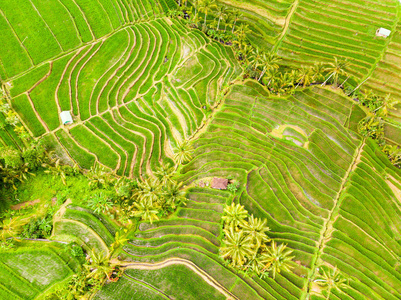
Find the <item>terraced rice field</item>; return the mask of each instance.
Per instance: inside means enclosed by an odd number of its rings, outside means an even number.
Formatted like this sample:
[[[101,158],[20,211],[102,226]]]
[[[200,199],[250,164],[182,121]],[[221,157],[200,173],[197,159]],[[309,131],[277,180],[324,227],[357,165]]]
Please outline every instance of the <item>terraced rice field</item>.
[[[289,18],[286,17],[291,11],[297,1],[293,0],[278,1],[266,0],[248,0],[244,1],[234,0],[218,0],[217,2],[221,5],[225,5],[230,9],[238,9],[242,15],[237,24],[245,23],[248,24],[251,31],[248,36],[251,42],[255,45],[262,48],[272,48],[288,25]]]
[[[368,78],[375,69],[377,63],[385,52],[390,39],[376,37],[375,33],[378,28],[383,27],[394,31],[397,25],[399,5],[398,1],[389,0],[371,1],[329,1],[301,0],[296,3],[296,8],[290,17],[289,26],[282,39],[276,46],[277,53],[285,58],[287,65],[312,64],[317,61],[331,62],[334,57],[346,59],[350,62],[347,71],[355,77],[359,83]]]
[[[169,161],[174,148],[180,141],[189,137],[198,129],[209,114],[219,90],[237,75],[238,68],[233,61],[231,50],[218,44],[213,44],[202,34],[189,31],[177,22],[166,18],[160,18],[117,29],[104,38],[99,38],[57,58],[42,63],[31,71],[9,78],[14,87],[11,91],[13,106],[20,116],[22,121],[35,137],[44,136],[56,147],[63,149],[70,158],[84,168],[89,168],[96,162],[116,171],[118,175],[137,177],[149,172],[162,161]],[[74,124],[67,128],[61,125],[59,115],[63,111],[71,111],[74,117]]]
[[[2,252],[0,263],[1,267],[0,276],[1,280],[0,289],[0,297],[5,300],[12,299],[22,299],[20,300],[34,299],[48,289],[67,278],[78,270],[79,264],[73,257],[62,251],[61,246],[53,243],[49,243],[45,246],[40,244],[40,242],[30,242],[23,248],[17,251]],[[36,267],[32,268],[33,264]]]
[[[87,170],[97,162],[122,176],[134,178],[149,176],[161,162],[171,162],[177,145],[183,140],[191,139],[195,149],[192,160],[178,169],[178,179],[184,183],[188,203],[167,218],[153,223],[142,222],[119,257],[127,269],[118,283],[107,283],[93,299],[245,299],[322,300],[328,298],[314,282],[320,266],[338,267],[348,281],[348,286],[342,291],[332,290],[329,299],[363,300],[395,300],[401,297],[401,171],[391,165],[374,141],[364,138],[357,133],[358,122],[367,115],[358,104],[336,89],[316,87],[300,88],[291,96],[274,97],[255,81],[237,79],[242,72],[229,47],[212,41],[200,31],[187,29],[181,22],[165,17],[164,13],[177,5],[174,0],[63,0],[51,1],[37,0],[23,1],[17,8],[11,0],[0,2],[0,43],[4,48],[0,55],[0,78],[11,84],[11,102],[22,122],[34,137],[42,137],[64,158]],[[348,71],[359,83],[368,78],[364,87],[399,97],[400,34],[395,32],[389,39],[376,38],[374,34],[378,26],[400,31],[399,18],[400,8],[396,1],[300,0],[267,1],[257,0],[219,0],[229,6],[238,8],[245,14],[240,22],[253,23],[250,41],[266,49],[274,48],[287,65],[298,67],[320,61],[331,62],[334,56],[349,59]],[[293,249],[295,257],[292,271],[279,273],[275,279],[244,276],[229,267],[218,254],[223,234],[221,221],[224,205],[233,202],[240,203],[255,216],[268,219],[269,236]],[[1,254],[0,299],[32,299],[70,276],[76,268],[75,261],[50,248]],[[55,218],[52,239],[82,244],[86,250],[108,251],[118,228],[102,216],[80,206],[66,204]],[[232,176],[240,182],[241,193],[236,194],[199,186],[206,178]],[[6,131],[0,130],[3,145],[21,146],[12,129],[6,126]],[[59,113],[70,110],[75,120],[72,125],[62,126]],[[387,139],[401,144],[396,128],[385,127]],[[228,94],[221,98],[221,90],[228,88]],[[392,112],[394,123],[399,119],[397,112]],[[33,261],[36,269],[26,266]]]

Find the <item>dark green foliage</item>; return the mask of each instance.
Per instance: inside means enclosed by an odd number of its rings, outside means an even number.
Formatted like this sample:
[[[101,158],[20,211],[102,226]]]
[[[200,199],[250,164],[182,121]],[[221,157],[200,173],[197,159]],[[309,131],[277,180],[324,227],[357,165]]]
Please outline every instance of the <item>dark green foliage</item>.
[[[28,223],[23,226],[23,230],[21,234],[22,237],[36,239],[47,238],[50,236],[53,226],[52,220],[53,214],[52,212],[48,212],[45,216],[36,218],[34,218]]]

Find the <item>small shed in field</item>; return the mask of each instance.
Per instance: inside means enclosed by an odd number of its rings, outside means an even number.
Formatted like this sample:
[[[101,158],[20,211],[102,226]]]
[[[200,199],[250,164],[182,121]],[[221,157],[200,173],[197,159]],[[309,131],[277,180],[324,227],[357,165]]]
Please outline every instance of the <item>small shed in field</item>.
[[[70,111],[64,111],[60,113],[60,116],[62,124],[65,125],[72,124],[73,122],[73,121]]]
[[[214,177],[211,184],[211,187],[215,189],[223,190],[227,189],[228,181],[228,179],[220,178],[218,178]]]
[[[377,28],[376,35],[377,36],[387,38],[389,35],[390,37],[391,32],[390,30],[383,28],[379,28],[378,30]]]

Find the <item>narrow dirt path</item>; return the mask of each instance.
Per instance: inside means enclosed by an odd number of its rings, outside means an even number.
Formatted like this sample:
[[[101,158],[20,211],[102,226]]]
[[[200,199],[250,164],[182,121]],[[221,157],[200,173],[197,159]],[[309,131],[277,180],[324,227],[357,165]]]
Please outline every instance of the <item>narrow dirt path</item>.
[[[285,20],[285,24],[283,29],[273,49],[273,52],[276,53],[279,47],[287,32],[289,26],[291,22],[292,17],[298,6],[299,2],[299,0],[295,0],[292,6],[290,11],[287,16]]]
[[[230,300],[235,299],[239,300],[240,299],[233,294],[211,276],[192,262],[184,259],[178,258],[170,258],[161,262],[155,263],[133,262],[128,263],[120,262],[118,263],[126,269],[154,270],[160,269],[168,266],[178,264],[186,266],[202,278],[206,282],[225,296]]]

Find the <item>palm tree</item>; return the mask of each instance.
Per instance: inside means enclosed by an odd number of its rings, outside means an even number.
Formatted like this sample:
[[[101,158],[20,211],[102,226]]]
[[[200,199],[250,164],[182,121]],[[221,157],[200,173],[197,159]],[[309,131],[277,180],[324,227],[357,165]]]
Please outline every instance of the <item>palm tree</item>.
[[[259,81],[261,80],[267,70],[274,69],[278,69],[279,67],[278,63],[281,59],[275,53],[271,52],[267,54],[265,53],[264,52],[261,59],[261,63],[263,67],[263,68],[262,72],[258,80]]]
[[[215,0],[202,0],[202,2],[200,4],[199,11],[205,12],[203,13],[205,14],[204,21],[204,26],[206,26],[207,17],[209,10],[216,7]]]
[[[276,69],[272,68],[274,69],[269,69],[266,74],[266,76],[269,80],[267,84],[267,87],[269,87],[273,81],[273,84],[277,79],[280,74],[280,72]]]
[[[376,110],[375,108],[375,112],[378,111],[378,115],[384,117],[385,117],[388,115],[389,109],[393,109],[396,110],[395,106],[400,103],[400,101],[396,99],[391,97],[391,94],[387,94],[385,98],[383,100],[381,106],[379,106]]]
[[[172,177],[174,176],[175,167],[171,167],[169,163],[166,164],[162,163],[161,166],[156,169],[156,173],[155,171],[154,174],[159,180],[161,185],[164,186],[173,181]]]
[[[234,21],[232,29],[232,32],[233,34],[235,29],[236,23],[243,15],[238,9],[234,9],[233,11],[233,15]]]
[[[197,15],[198,11],[197,12],[200,2],[200,0],[193,0],[193,5],[195,9],[195,13],[194,15],[195,19],[197,19]]]
[[[111,257],[113,253],[120,249],[126,244],[129,239],[127,238],[129,233],[129,230],[125,229],[122,231],[118,231],[116,232],[114,241],[111,245],[110,257]]]
[[[109,211],[112,207],[113,206],[113,202],[111,202],[109,197],[108,197],[102,192],[100,192],[91,197],[86,205],[90,208],[97,214],[101,213],[105,213]]]
[[[313,69],[309,67],[302,67],[299,71],[297,80],[298,82],[296,89],[302,82],[303,86],[304,87],[309,86],[313,80],[314,76],[313,71]]]
[[[90,254],[90,264],[85,264],[84,266],[86,270],[90,273],[86,277],[91,278],[98,279],[106,277],[110,280],[109,274],[111,274],[114,269],[114,264],[113,266],[110,262],[109,256],[104,254],[103,252],[97,252],[93,248]]]
[[[243,41],[248,33],[250,33],[250,30],[248,24],[241,24],[237,29],[235,32],[236,35],[239,41]]]
[[[401,149],[396,145],[390,145],[388,144],[384,146],[383,151],[389,158],[391,163],[396,166],[398,167],[401,163]]]
[[[252,63],[254,67],[254,72],[260,66],[262,62],[262,58],[264,53],[258,48],[256,48],[252,50]]]
[[[6,238],[11,237],[15,238],[17,234],[19,234],[24,224],[24,222],[18,215],[17,217],[9,218],[5,218],[2,222],[0,226],[1,231],[0,235],[0,239],[4,241]]]
[[[217,30],[219,30],[220,21],[222,20],[227,13],[227,7],[224,5],[222,5],[217,7],[217,15],[218,19]]]
[[[186,203],[186,197],[183,195],[185,194],[181,189],[181,187],[183,183],[181,182],[177,184],[178,183],[174,181],[170,183],[169,183],[166,188],[163,194],[164,197],[167,205],[174,209],[181,203]]]
[[[134,203],[134,209],[133,216],[136,217],[140,218],[145,221],[149,221],[152,225],[153,220],[157,220],[160,218],[156,215],[160,212],[159,211],[156,207],[149,205],[150,204],[146,202],[142,200]]]
[[[148,206],[152,206],[156,203],[157,203],[161,195],[161,185],[158,179],[154,178],[148,178],[143,181],[138,183],[138,187],[135,190],[132,197],[137,201],[146,203]]]
[[[261,247],[262,243],[270,242],[270,240],[266,233],[266,232],[270,230],[266,225],[267,221],[267,219],[263,219],[256,218],[252,215],[248,218],[248,222],[245,224],[243,229],[246,234],[250,237],[252,242],[256,247],[258,249]]]
[[[329,63],[329,67],[326,68],[326,71],[329,72],[330,75],[325,81],[322,85],[323,87],[332,76],[334,80],[334,86],[337,87],[338,85],[338,77],[341,75],[347,74],[346,73],[344,69],[348,64],[348,63],[345,59],[344,61],[340,60],[336,57],[335,56],[334,61],[335,62]]]
[[[190,143],[186,140],[185,140],[179,144],[177,148],[176,155],[175,153],[174,159],[177,165],[176,167],[189,161],[192,159],[192,155],[193,149]]]
[[[233,227],[230,227],[229,230],[224,230],[225,235],[225,239],[223,241],[224,246],[220,247],[220,251],[222,258],[227,259],[231,259],[232,266],[242,267],[248,258],[253,256],[252,242],[249,236],[248,236],[241,230],[236,232]]]
[[[347,287],[347,283],[346,285],[347,280],[341,275],[339,269],[338,271],[337,267],[330,269],[324,266],[320,268],[318,278],[313,281],[317,283],[317,284],[327,290],[328,290],[328,295],[327,293],[326,299],[329,299],[332,289],[336,290],[340,292],[345,288]]]
[[[272,276],[274,280],[276,275],[276,274],[282,272],[280,271],[285,271],[289,272],[292,267],[288,264],[295,256],[290,256],[293,250],[286,250],[286,244],[281,244],[277,246],[276,242],[272,242],[271,247],[267,248],[266,252],[263,252],[261,256],[261,262],[265,265],[264,269],[272,272]]]
[[[317,82],[319,82],[325,79],[324,75],[325,71],[327,68],[324,63],[320,62],[316,62],[313,67],[312,70],[313,70],[314,80]]]
[[[224,33],[226,33],[227,27],[227,26],[231,26],[232,28],[233,24],[233,14],[229,11],[227,11],[227,12],[223,19],[225,27],[224,29]]]
[[[247,218],[248,214],[247,209],[246,211],[243,205],[232,203],[230,206],[226,205],[224,209],[224,215],[222,216],[222,220],[224,220],[225,224],[237,230],[239,226],[244,226],[246,222],[245,219]]]

